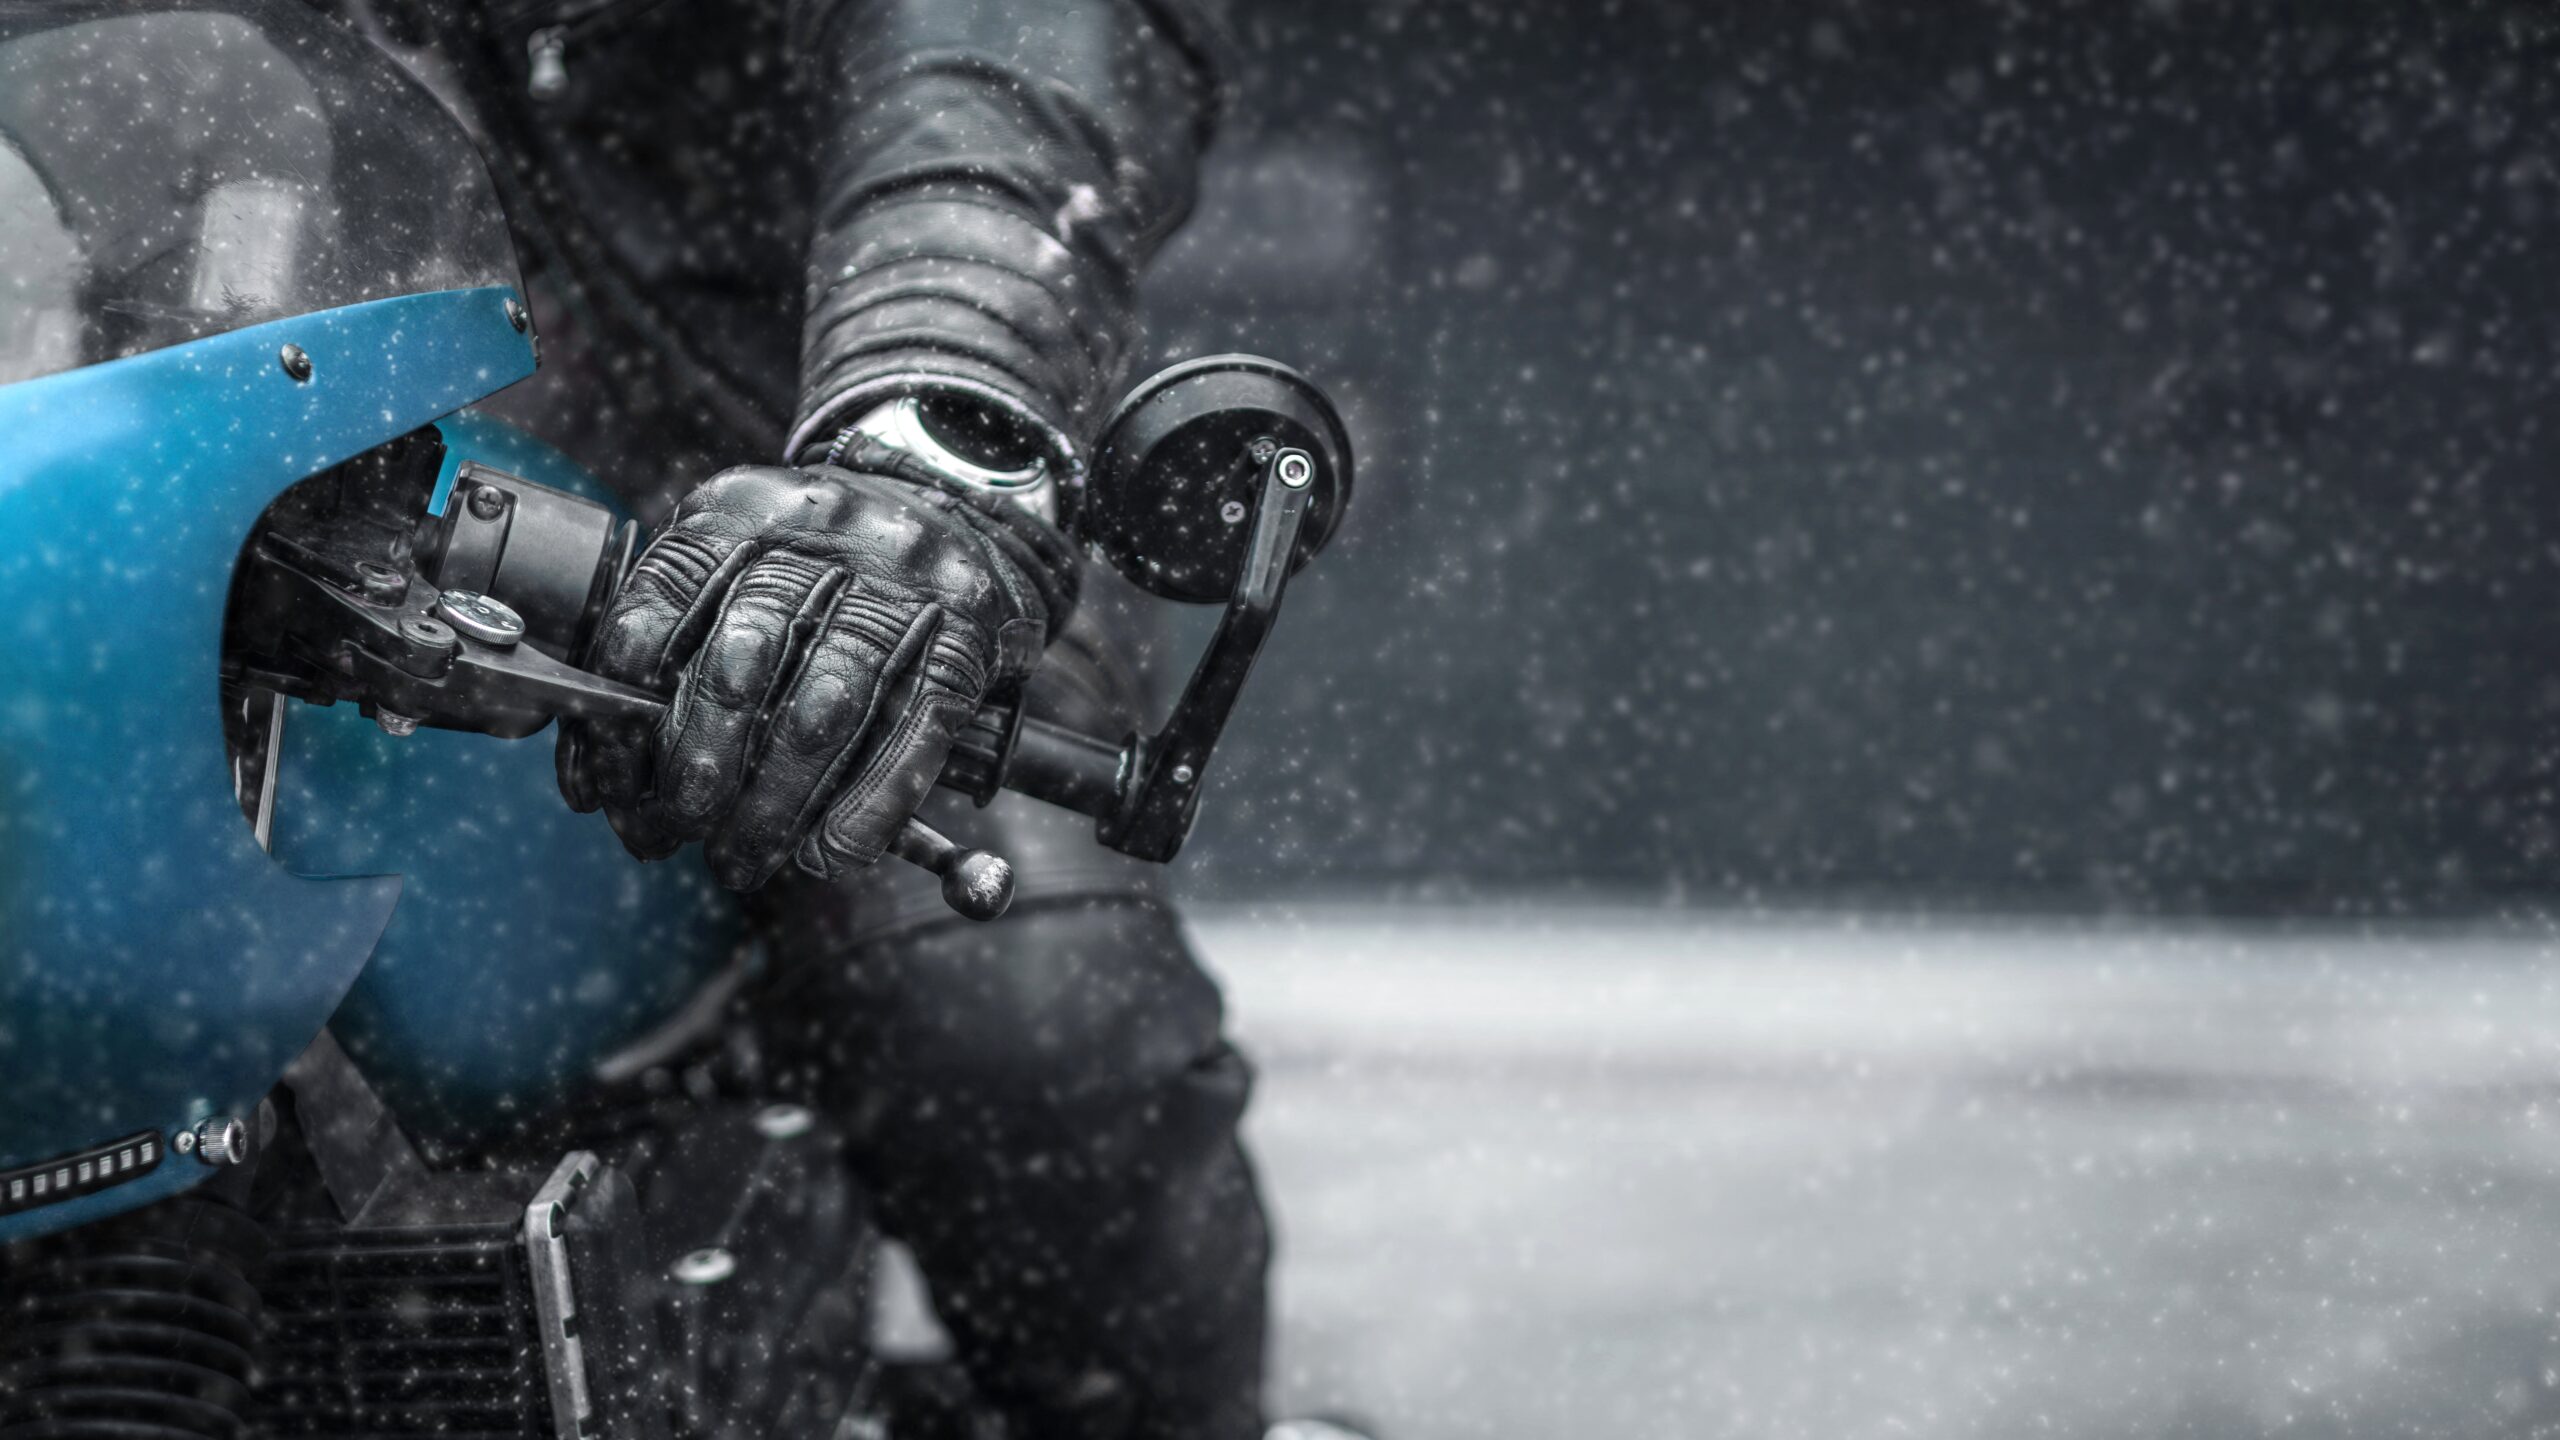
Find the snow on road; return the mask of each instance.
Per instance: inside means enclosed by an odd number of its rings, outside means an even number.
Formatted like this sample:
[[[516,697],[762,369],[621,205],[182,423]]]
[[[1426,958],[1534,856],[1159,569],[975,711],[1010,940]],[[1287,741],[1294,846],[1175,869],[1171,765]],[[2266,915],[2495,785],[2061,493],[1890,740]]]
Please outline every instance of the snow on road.
[[[1692,1437],[2560,1435],[2560,969],[2551,935],[2522,927],[2388,929],[1760,917],[1599,909],[1212,909],[1194,923],[1263,1075],[1251,1128],[1282,1232],[1276,1377],[1284,1404],[1342,1406],[1378,1419],[1392,1440],[1493,1436]]]

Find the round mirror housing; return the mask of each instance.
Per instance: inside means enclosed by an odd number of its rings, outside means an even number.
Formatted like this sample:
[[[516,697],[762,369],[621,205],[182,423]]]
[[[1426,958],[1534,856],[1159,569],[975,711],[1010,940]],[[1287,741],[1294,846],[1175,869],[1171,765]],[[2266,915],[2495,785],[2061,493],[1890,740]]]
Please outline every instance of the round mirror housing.
[[[1310,508],[1293,556],[1292,574],[1322,549],[1337,527],[1351,496],[1353,457],[1347,432],[1333,405],[1313,383],[1289,367],[1259,356],[1235,354],[1198,358],[1165,369],[1133,388],[1106,423],[1079,519],[1079,531],[1129,581],[1162,599],[1217,604],[1230,598],[1245,558],[1266,468],[1287,451],[1301,452],[1313,462]]]

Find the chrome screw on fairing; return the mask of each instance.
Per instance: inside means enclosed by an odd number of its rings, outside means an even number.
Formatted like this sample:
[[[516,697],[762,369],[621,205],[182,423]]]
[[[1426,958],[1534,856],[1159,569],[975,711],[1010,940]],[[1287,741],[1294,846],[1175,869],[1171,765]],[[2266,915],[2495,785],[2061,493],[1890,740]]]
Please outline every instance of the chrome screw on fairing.
[[[379,728],[385,733],[395,738],[405,738],[414,734],[419,727],[420,722],[417,718],[378,708],[374,717]]]
[[[311,379],[314,368],[310,355],[299,345],[287,343],[279,350],[279,363],[286,374],[297,383],[306,382]]]
[[[200,1122],[193,1130],[174,1137],[173,1143],[182,1153],[192,1151],[202,1163],[212,1166],[237,1165],[247,1158],[249,1140],[247,1128],[238,1118],[217,1115]]]
[[[505,314],[512,328],[519,333],[527,332],[529,325],[529,313],[522,299],[511,297],[505,302]]]

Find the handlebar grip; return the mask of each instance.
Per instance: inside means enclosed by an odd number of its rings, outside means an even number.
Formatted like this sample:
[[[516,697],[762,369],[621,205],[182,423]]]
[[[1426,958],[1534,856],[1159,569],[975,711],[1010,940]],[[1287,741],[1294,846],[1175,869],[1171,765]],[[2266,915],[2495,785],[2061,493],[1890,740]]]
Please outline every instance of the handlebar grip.
[[[1003,788],[1101,820],[1111,815],[1119,804],[1126,772],[1131,762],[1131,749],[1059,725],[1026,717],[1021,719],[1008,764],[1001,775]],[[943,783],[968,788],[947,769]]]

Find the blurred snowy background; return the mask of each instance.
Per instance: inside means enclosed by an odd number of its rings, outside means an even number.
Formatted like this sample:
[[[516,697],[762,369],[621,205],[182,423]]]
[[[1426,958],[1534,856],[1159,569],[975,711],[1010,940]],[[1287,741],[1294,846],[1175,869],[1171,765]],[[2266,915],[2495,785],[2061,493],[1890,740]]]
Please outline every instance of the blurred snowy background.
[[[2541,4],[1444,3],[1304,0],[1244,8],[1245,82],[1199,215],[1160,267],[1152,340],[1163,357],[1245,347],[1299,362],[1347,401],[1361,447],[1361,498],[1341,541],[1294,597],[1181,875],[1263,1081],[1253,1126],[1282,1228],[1278,1368],[1284,1399],[1363,1410],[1401,1440],[1488,1436],[2524,1435],[2560,1430],[2560,1004],[2543,910],[2560,867],[2560,680],[2546,636],[2560,597],[2560,10]]]
[[[1467,913],[1347,906],[1214,911],[1197,925],[1263,1076],[1250,1129],[1279,1222],[1277,1385],[1283,1403],[1356,1409],[1402,1440],[1516,1437],[2530,1436],[2560,1433],[2560,958],[2541,928],[2007,922],[1504,906]]]
[[[1161,354],[1248,347],[1298,362],[1346,400],[1361,452],[1360,498],[1336,550],[1295,595],[1189,867],[1222,898],[1305,884],[1590,885],[1662,898],[1862,893],[2011,904],[2393,911],[2547,892],[2560,853],[2560,684],[2544,636],[2560,601],[2560,263],[2560,8],[2517,3],[2091,4],[1809,0],[1497,4],[1304,0],[1242,7],[1247,66],[1199,213],[1163,262],[1150,319]]]

